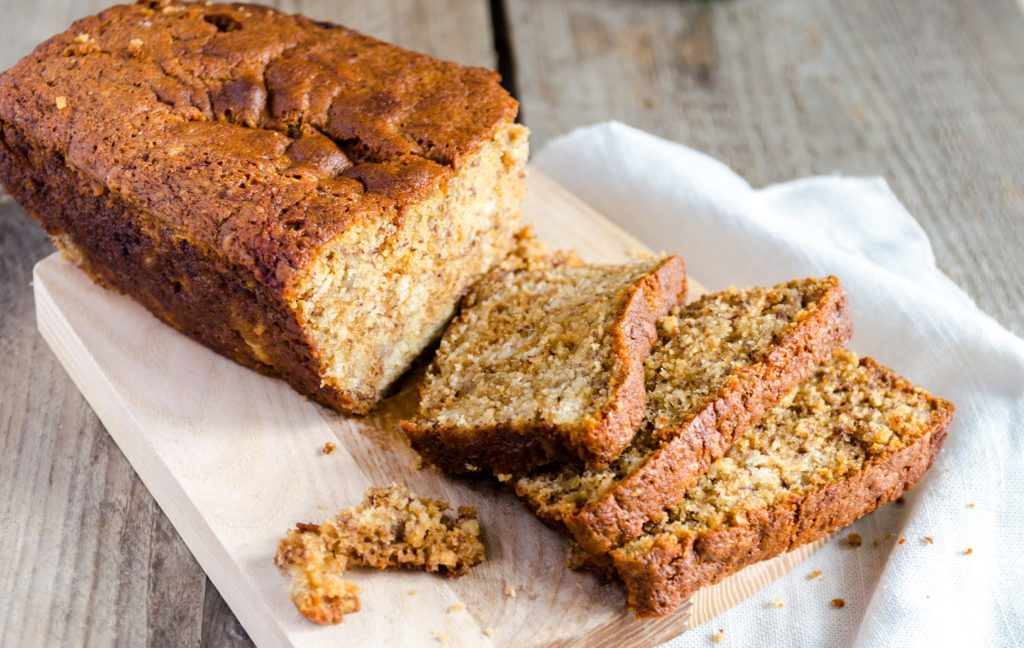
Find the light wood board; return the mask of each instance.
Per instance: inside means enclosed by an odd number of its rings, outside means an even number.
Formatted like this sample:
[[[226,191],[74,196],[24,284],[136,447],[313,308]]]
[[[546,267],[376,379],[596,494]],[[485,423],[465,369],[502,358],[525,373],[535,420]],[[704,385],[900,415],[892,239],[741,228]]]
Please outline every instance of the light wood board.
[[[653,646],[697,625],[750,596],[801,562],[820,542],[743,571],[716,586],[700,591],[667,619],[636,621],[624,608],[620,587],[565,568],[567,542],[535,520],[508,491],[489,479],[452,479],[418,465],[396,422],[413,411],[420,368],[401,381],[397,393],[367,418],[343,416],[307,401],[282,382],[256,374],[217,355],[162,324],[128,298],[99,288],[57,253],[38,263],[34,271],[37,318],[41,333],[248,632],[259,646],[400,645],[437,646],[442,635],[447,645],[566,646]],[[271,562],[279,539],[297,521],[316,522],[359,500],[368,486],[401,481],[420,493],[478,507],[489,559],[459,581],[420,573],[351,569],[351,578],[364,588],[362,610],[333,627],[316,626],[302,618],[287,597],[285,583]],[[532,173],[523,211],[541,238],[558,247],[574,247],[589,261],[614,261],[644,249],[634,238],[619,230],[541,174]],[[339,446],[328,456],[320,450],[328,440]],[[458,602],[467,606],[465,611],[450,611]]]

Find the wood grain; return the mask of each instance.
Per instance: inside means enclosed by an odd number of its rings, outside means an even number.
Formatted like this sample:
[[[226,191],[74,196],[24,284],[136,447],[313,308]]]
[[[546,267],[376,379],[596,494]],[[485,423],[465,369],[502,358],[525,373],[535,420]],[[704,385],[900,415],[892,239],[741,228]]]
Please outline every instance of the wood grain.
[[[396,393],[367,417],[346,417],[307,401],[282,382],[246,370],[164,326],[132,300],[99,287],[57,253],[35,266],[35,289],[39,330],[186,543],[254,639],[263,646],[326,646],[345,641],[360,645],[434,645],[439,633],[452,645],[489,645],[488,628],[497,644],[511,646],[647,647],[656,645],[746,599],[802,560],[820,543],[741,572],[727,582],[701,591],[674,615],[657,621],[637,621],[624,609],[622,591],[588,574],[567,571],[568,543],[526,512],[507,487],[487,478],[456,479],[422,468],[397,424],[415,411],[422,366],[404,379]],[[335,627],[316,627],[301,617],[287,598],[285,583],[271,563],[279,540],[296,521],[318,522],[338,508],[359,501],[366,487],[404,481],[415,491],[478,509],[490,556],[467,577],[453,581],[425,574],[352,570],[352,578],[364,588],[363,609]],[[524,213],[543,237],[577,249],[585,259],[624,261],[639,245],[544,176],[534,172]],[[129,644],[165,642],[168,625],[148,623],[149,637],[134,635],[142,626],[114,628],[115,636]],[[144,493],[131,489],[127,511],[141,509],[140,518],[151,525],[154,511]],[[164,568],[151,566],[150,601],[175,595],[163,587]],[[126,589],[146,588],[145,580],[114,563],[103,567],[118,574]],[[146,551],[138,536],[128,536],[127,554]],[[327,440],[338,447],[329,457],[320,451]],[[450,613],[456,602],[469,605],[467,612]]]
[[[807,2],[800,0],[709,2],[586,0],[507,0],[509,34],[525,122],[532,128],[534,149],[576,126],[613,118],[684,143],[727,162],[755,186],[813,174],[881,175],[931,236],[939,266],[1009,329],[1024,334],[1024,269],[1017,261],[1024,246],[1024,175],[1024,17],[1014,2],[965,0],[937,3],[922,0],[843,2]]]

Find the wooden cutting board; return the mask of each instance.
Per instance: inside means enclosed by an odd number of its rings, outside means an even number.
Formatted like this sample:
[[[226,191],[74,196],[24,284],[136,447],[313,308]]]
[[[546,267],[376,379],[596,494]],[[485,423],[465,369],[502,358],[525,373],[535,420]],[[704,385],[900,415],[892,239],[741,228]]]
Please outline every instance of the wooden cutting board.
[[[736,605],[803,561],[821,542],[747,569],[715,586],[700,591],[668,618],[638,622],[625,610],[622,590],[589,574],[566,570],[567,542],[531,516],[509,491],[487,478],[455,479],[421,468],[396,423],[413,411],[422,366],[401,381],[397,392],[367,418],[343,416],[306,400],[280,381],[257,374],[219,356],[157,321],[132,300],[99,287],[57,253],[35,265],[34,284],[39,330],[250,635],[258,646],[416,645],[645,647],[657,645]],[[381,572],[353,567],[350,578],[364,588],[361,610],[335,626],[316,626],[297,612],[272,561],[279,540],[297,521],[318,522],[342,508],[360,502],[367,487],[401,481],[423,494],[478,508],[489,559],[458,581],[418,572]],[[645,248],[541,173],[531,173],[523,213],[552,247],[574,247],[589,261],[617,261]],[[321,453],[326,441],[338,444],[333,454]],[[451,611],[460,602],[466,610]]]

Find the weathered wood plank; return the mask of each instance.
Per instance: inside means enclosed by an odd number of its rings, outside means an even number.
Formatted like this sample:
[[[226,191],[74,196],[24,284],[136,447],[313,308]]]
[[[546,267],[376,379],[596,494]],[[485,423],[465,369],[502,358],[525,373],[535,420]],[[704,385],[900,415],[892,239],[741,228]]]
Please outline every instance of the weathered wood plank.
[[[687,144],[726,161],[756,186],[811,174],[882,175],[931,236],[939,266],[973,296],[980,306],[1017,333],[1024,333],[1024,273],[1018,261],[1024,237],[1024,130],[1019,127],[1024,105],[1024,19],[1014,2],[961,0],[937,4],[921,0],[830,3],[795,0],[716,2],[581,0],[554,3],[541,0],[508,0],[508,17],[522,110],[536,149],[553,136],[593,121],[616,119]]]
[[[53,251],[42,232],[7,198],[0,200],[0,347],[11,371],[0,372],[0,546],[5,546],[5,559],[0,566],[0,645],[252,645],[234,617],[36,331],[30,283],[32,265]],[[387,3],[342,3],[325,0],[285,0],[273,3],[283,9],[341,23],[406,47],[464,63],[495,67],[487,0],[403,0]],[[44,39],[68,26],[73,20],[109,6],[114,0],[52,0],[36,2],[0,1],[0,70],[8,67]]]

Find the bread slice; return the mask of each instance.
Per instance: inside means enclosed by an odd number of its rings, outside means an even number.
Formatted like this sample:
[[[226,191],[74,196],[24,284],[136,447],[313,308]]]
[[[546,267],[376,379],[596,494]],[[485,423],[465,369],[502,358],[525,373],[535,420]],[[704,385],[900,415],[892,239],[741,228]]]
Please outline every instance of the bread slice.
[[[628,443],[644,416],[645,398],[643,364],[656,337],[656,321],[685,297],[685,271],[682,259],[674,256],[615,265],[562,265],[538,268],[534,263],[517,269],[497,268],[474,286],[454,323],[447,329],[422,389],[419,416],[402,424],[414,448],[431,462],[450,472],[489,470],[502,473],[524,472],[554,457],[578,459],[595,468],[607,465]]]
[[[813,370],[815,366],[847,343],[852,330],[844,291],[836,277],[794,280],[771,288],[732,289],[707,295],[661,321],[661,335],[646,363],[647,414],[639,432],[617,460],[604,470],[593,470],[575,463],[521,477],[515,485],[517,492],[540,517],[571,534],[589,552],[599,554],[640,535],[644,523],[663,515],[665,507],[677,502],[703,471],[726,452],[732,442]]]
[[[624,580],[629,605],[639,617],[667,615],[689,594],[749,565],[819,539],[896,498],[918,481],[942,446],[955,406],[926,392],[868,358],[860,359],[849,351],[839,351],[746,434],[668,511],[664,522],[648,524],[642,537],[610,552],[604,565]]]
[[[450,511],[446,502],[420,497],[400,483],[387,488],[374,487],[368,490],[361,506],[346,509],[319,525],[299,523],[280,543],[274,564],[290,579],[289,594],[301,613],[314,622],[325,624],[341,622],[344,614],[359,611],[358,586],[342,578],[348,563],[380,569],[409,568],[442,573],[454,578],[466,574],[469,568],[485,559],[485,551],[474,507],[459,507],[457,516]]]

